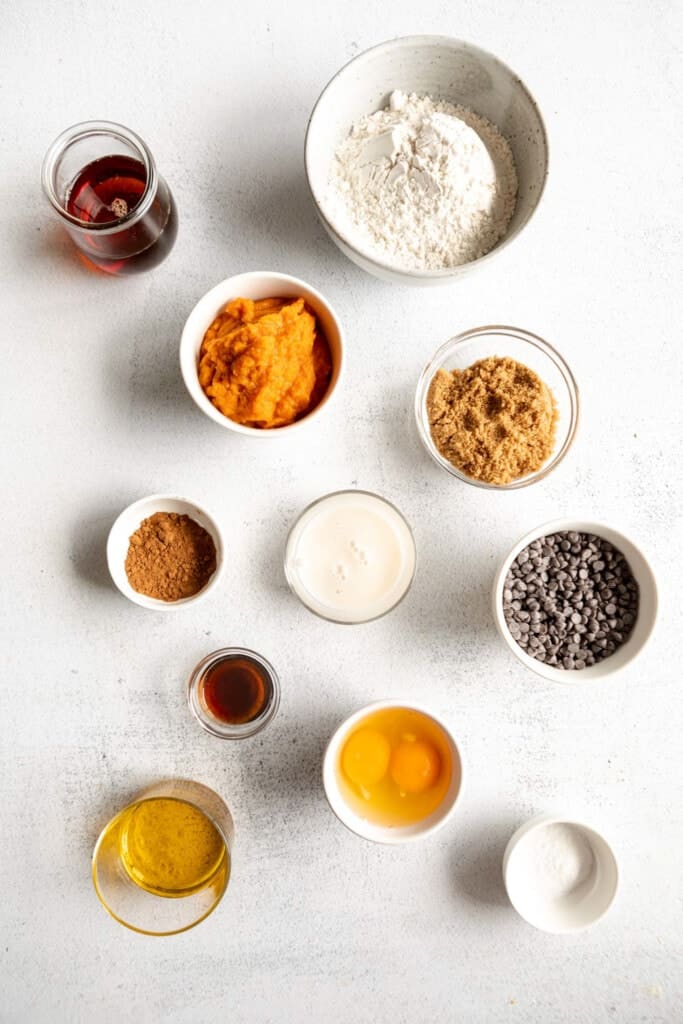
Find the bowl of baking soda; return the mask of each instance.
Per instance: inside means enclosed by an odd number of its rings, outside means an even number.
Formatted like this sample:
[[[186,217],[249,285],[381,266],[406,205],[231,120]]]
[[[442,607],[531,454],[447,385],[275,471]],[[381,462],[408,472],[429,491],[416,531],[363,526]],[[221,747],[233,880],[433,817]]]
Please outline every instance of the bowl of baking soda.
[[[575,820],[560,816],[540,815],[521,826],[510,839],[504,854],[503,871],[505,885],[510,901],[521,917],[538,929],[556,934],[578,932],[595,923],[607,913],[616,896],[619,876],[617,860],[609,844],[596,830]]]
[[[337,73],[320,96],[310,118],[305,145],[305,167],[310,190],[322,223],[339,248],[361,268],[380,278],[397,283],[423,285],[446,283],[488,260],[510,243],[528,223],[542,197],[548,168],[548,146],[543,120],[535,101],[518,76],[494,56],[470,44],[444,36],[413,36],[387,41],[357,56]]]

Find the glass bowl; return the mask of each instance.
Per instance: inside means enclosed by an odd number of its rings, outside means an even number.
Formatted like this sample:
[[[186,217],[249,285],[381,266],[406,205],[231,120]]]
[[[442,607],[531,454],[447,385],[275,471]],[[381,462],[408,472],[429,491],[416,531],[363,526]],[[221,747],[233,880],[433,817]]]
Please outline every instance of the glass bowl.
[[[231,868],[231,854],[234,838],[234,825],[230,811],[222,799],[208,787],[190,780],[178,779],[157,783],[146,790],[106,824],[97,841],[92,858],[92,878],[97,895],[107,912],[122,925],[141,934],[156,936],[172,935],[188,930],[203,921],[219,904],[228,886]],[[216,829],[223,851],[212,872],[189,888],[164,891],[137,883],[127,864],[126,851],[128,847],[131,823],[143,808],[157,801],[187,806],[207,820]],[[183,835],[182,830],[177,833],[178,842]]]
[[[290,590],[308,610],[322,619],[344,625],[367,623],[383,617],[399,605],[411,588],[417,566],[417,551],[411,527],[398,508],[380,495],[360,489],[351,489],[327,493],[309,504],[296,519],[287,537],[284,561],[284,573]],[[301,542],[308,528],[314,526],[317,516],[325,511],[325,506],[353,506],[357,500],[374,508],[394,529],[401,551],[401,563],[384,597],[379,596],[369,601],[364,610],[358,610],[328,603],[309,589],[301,573]],[[363,548],[363,542],[357,534],[349,545],[354,549],[354,562],[359,549],[356,542]],[[318,557],[330,568],[336,557],[327,552]],[[329,541],[334,547],[334,537]]]
[[[450,474],[467,483],[483,488],[497,490],[511,490],[527,486],[544,478],[558,465],[569,449],[576,433],[579,413],[578,387],[570,369],[560,354],[543,339],[522,329],[506,326],[487,326],[464,332],[451,339],[441,346],[423,370],[418,383],[415,400],[415,413],[418,432],[425,447],[435,462]],[[438,370],[466,369],[477,361],[492,356],[509,357],[535,371],[553,393],[558,411],[558,420],[553,453],[538,471],[504,484],[494,484],[469,477],[441,455],[432,439],[426,402],[431,381]]]
[[[215,651],[203,658],[194,669],[188,682],[187,695],[189,707],[198,722],[206,731],[219,738],[233,740],[244,739],[256,735],[272,721],[278,710],[280,702],[280,683],[275,669],[265,658],[253,650],[237,647],[227,647]],[[222,721],[212,713],[202,695],[202,682],[211,669],[221,662],[236,658],[241,658],[251,662],[261,671],[267,692],[267,696],[263,708],[254,719],[239,724]]]

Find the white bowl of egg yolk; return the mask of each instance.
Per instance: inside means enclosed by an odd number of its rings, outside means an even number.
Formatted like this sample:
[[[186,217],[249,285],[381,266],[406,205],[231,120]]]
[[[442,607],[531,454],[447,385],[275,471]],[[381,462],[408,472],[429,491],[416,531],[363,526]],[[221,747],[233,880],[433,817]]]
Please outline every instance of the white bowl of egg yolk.
[[[462,790],[463,770],[461,753],[451,732],[442,720],[421,706],[396,700],[382,700],[359,709],[341,724],[330,740],[323,760],[323,785],[331,809],[344,825],[362,838],[380,843],[397,844],[422,838],[443,827],[453,812]]]

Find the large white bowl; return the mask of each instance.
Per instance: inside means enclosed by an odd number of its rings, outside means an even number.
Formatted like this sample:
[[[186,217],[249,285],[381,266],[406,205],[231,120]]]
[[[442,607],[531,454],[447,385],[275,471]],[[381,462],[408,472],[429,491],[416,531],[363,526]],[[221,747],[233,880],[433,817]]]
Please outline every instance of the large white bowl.
[[[113,581],[120,592],[132,602],[146,608],[159,611],[175,611],[193,604],[207,596],[218,585],[223,569],[223,556],[224,546],[221,532],[216,520],[203,508],[190,500],[174,495],[157,494],[138,500],[122,511],[114,523],[108,536],[106,552],[109,571]],[[142,521],[158,512],[166,512],[189,516],[210,534],[216,550],[216,569],[204,587],[197,594],[174,601],[166,601],[150,597],[135,590],[128,581],[125,565],[131,535],[138,529]]]
[[[326,796],[332,810],[339,820],[351,831],[365,839],[381,843],[394,845],[422,839],[443,827],[450,818],[462,793],[463,767],[461,752],[450,730],[443,720],[424,707],[411,701],[385,699],[370,704],[358,710],[342,722],[331,738],[324,755],[323,766],[323,783]],[[398,707],[416,711],[435,722],[450,748],[452,760],[452,774],[450,786],[439,806],[426,818],[411,825],[395,827],[389,827],[369,821],[356,813],[344,797],[338,778],[340,756],[344,744],[352,731],[369,715],[379,710],[391,707]]]
[[[405,284],[426,285],[448,283],[492,259],[520,233],[538,207],[548,172],[548,145],[544,123],[536,103],[521,79],[495,56],[468,43],[444,36],[420,35],[390,40],[362,53],[342,68],[324,89],[312,112],[305,141],[305,168],[310,190],[322,223],[339,248],[362,269],[384,280]],[[411,271],[391,265],[372,253],[361,240],[346,233],[336,222],[328,198],[328,184],[335,153],[356,120],[386,106],[393,89],[421,94],[463,105],[492,122],[508,140],[512,150],[519,183],[517,205],[505,236],[489,254],[457,267],[428,271]]]
[[[508,896],[515,910],[529,923],[540,930],[557,934],[580,932],[600,920],[611,907],[618,889],[619,875],[617,859],[609,844],[597,831],[573,819],[551,815],[540,815],[523,824],[509,840],[503,857],[503,877]],[[589,846],[593,856],[592,872],[577,889],[558,899],[545,899],[534,881],[534,876],[524,862],[531,843],[542,835],[543,830],[554,825],[562,825],[572,829]]]
[[[622,669],[640,653],[651,635],[657,617],[658,595],[655,576],[644,554],[636,544],[618,531],[599,523],[565,518],[546,523],[529,532],[515,544],[498,569],[494,581],[492,595],[493,615],[499,633],[511,652],[528,668],[550,681],[574,684],[607,677]],[[516,641],[508,629],[503,610],[503,593],[506,576],[517,555],[533,541],[541,537],[564,531],[575,531],[581,533],[593,533],[609,542],[624,555],[639,586],[639,603],[637,619],[629,638],[614,653],[596,664],[580,670],[566,670],[547,665],[528,655]]]
[[[202,412],[221,426],[241,434],[263,438],[282,437],[309,424],[320,415],[328,403],[341,378],[344,360],[344,337],[340,321],[328,301],[314,288],[296,277],[272,271],[253,271],[234,276],[219,283],[200,299],[188,317],[182,333],[180,345],[180,366],[184,382],[190,395]],[[239,424],[221,413],[206,395],[199,382],[198,371],[199,352],[207,329],[229,301],[236,298],[262,299],[271,297],[303,297],[316,315],[329,346],[333,365],[331,378],[326,392],[319,404],[305,416],[290,425],[271,429],[260,429]]]

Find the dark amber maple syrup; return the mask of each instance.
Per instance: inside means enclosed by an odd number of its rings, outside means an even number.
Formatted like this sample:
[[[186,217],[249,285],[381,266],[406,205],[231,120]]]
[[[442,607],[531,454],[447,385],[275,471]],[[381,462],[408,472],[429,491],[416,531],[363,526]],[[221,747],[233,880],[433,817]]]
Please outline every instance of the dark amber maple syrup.
[[[200,697],[208,712],[221,722],[232,725],[246,724],[253,721],[261,715],[268,705],[272,696],[272,684],[268,674],[262,666],[248,657],[237,655],[227,657],[212,665],[203,676],[200,683]]]
[[[159,179],[156,195],[141,217],[135,217],[135,211],[147,189],[147,175],[143,163],[131,157],[120,154],[102,157],[90,163],[79,172],[68,190],[65,201],[67,211],[86,226],[92,225],[93,229],[86,242],[87,248],[86,258],[97,267],[112,274],[125,274],[145,271],[158,265],[170,252],[177,236],[177,215],[174,201],[166,183]],[[119,222],[121,229],[113,231],[98,231],[95,225],[114,229]]]

